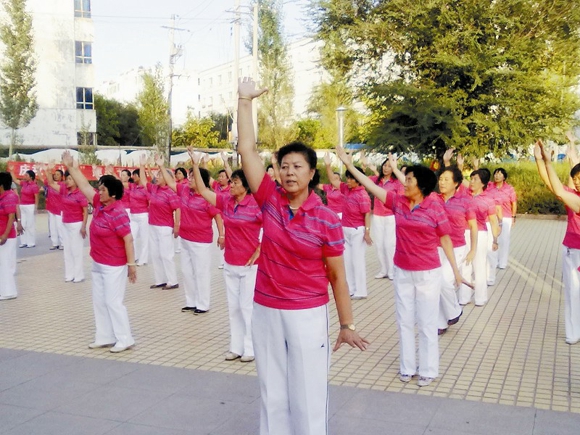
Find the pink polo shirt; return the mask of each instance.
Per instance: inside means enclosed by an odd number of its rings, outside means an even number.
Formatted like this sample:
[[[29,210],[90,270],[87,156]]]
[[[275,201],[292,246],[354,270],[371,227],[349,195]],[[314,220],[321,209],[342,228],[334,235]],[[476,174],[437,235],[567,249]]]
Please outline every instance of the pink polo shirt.
[[[112,266],[125,266],[127,263],[127,258],[125,246],[124,237],[131,233],[129,217],[121,201],[116,201],[106,206],[102,205],[99,199],[99,195],[97,192],[92,200],[94,209],[90,229],[90,257],[97,263]]]
[[[72,191],[65,191],[65,193],[62,197],[62,219],[63,223],[68,223],[83,222],[83,208],[88,206],[88,202],[84,194],[77,188]]]
[[[131,193],[130,198],[130,211],[132,214],[147,213],[149,210],[149,193],[146,187],[136,183],[131,183],[130,186]]]
[[[392,210],[395,216],[396,228],[396,245],[394,263],[399,268],[410,271],[420,271],[431,270],[441,266],[437,247],[438,248],[442,236],[451,234],[451,226],[442,205],[438,199],[431,196],[424,198],[422,202],[411,210],[408,198],[393,191],[388,191],[385,205]]]
[[[238,204],[233,196],[220,195],[216,195],[216,207],[221,213],[226,230],[225,243],[225,252],[224,257],[226,262],[231,265],[238,266],[244,266],[255,252],[259,244],[259,234],[262,227],[262,213],[257,203],[251,194],[247,194],[241,202]]]
[[[396,178],[390,177],[384,178],[379,182],[377,182],[379,176],[370,176],[369,178],[376,184],[380,187],[386,191],[393,191],[398,194],[402,195],[404,192],[404,187],[402,183]],[[388,208],[386,207],[384,203],[376,198],[373,198],[373,214],[376,216],[392,216],[393,212]]]
[[[210,204],[199,194],[191,190],[188,184],[177,184],[177,190],[181,203],[181,211],[179,235],[182,239],[199,243],[211,243],[213,239],[212,219],[215,215],[219,214],[219,210]]]
[[[60,190],[55,190],[45,181],[46,201],[46,210],[51,213],[56,215],[60,215],[62,211],[62,197],[66,192],[66,186],[64,181],[57,182]]]
[[[478,229],[478,231],[487,231],[486,223],[489,219],[489,216],[496,215],[496,204],[494,199],[484,191],[482,193],[476,196],[472,196],[474,209],[475,209],[476,218]]]
[[[213,189],[215,193],[220,194],[229,193],[231,187],[229,183],[228,184],[228,185],[224,187],[220,185],[218,181],[213,181],[212,185],[212,189]]]
[[[580,249],[580,214],[576,213],[572,210],[566,206],[567,216],[568,218],[566,232],[563,241],[563,245],[569,248],[576,249]],[[580,193],[574,189],[569,188],[568,186],[564,186],[565,190],[580,196]]]
[[[21,181],[20,200],[20,205],[35,205],[35,195],[39,193],[39,186],[33,181]]]
[[[467,195],[463,195],[456,192],[454,196],[445,201],[442,195],[438,194],[436,196],[439,200],[445,211],[451,227],[451,232],[450,236],[454,247],[466,246],[465,231],[468,227],[468,220],[476,219],[475,210],[471,196]]]
[[[264,306],[277,309],[306,309],[324,305],[329,302],[328,289],[329,282],[324,258],[341,256],[344,250],[344,240],[342,228],[338,216],[324,205],[317,193],[311,192],[300,208],[292,215],[284,190],[280,187],[265,174],[260,186],[254,196],[263,213],[263,234],[260,263],[258,270],[254,301]]]
[[[134,183],[128,183],[127,187],[124,186],[123,195],[121,199],[121,202],[126,209],[130,209],[131,187]]]
[[[149,193],[150,204],[148,220],[150,225],[161,226],[165,226],[174,227],[174,220],[173,211],[180,208],[181,202],[179,196],[171,189],[167,186],[162,186],[151,184],[147,184],[147,189]]]
[[[341,192],[340,188],[335,188],[330,184],[323,184],[323,190],[326,194],[328,208],[329,208],[336,213],[343,213],[345,202],[345,195]]]
[[[512,203],[515,203],[517,200],[517,196],[515,190],[512,186],[505,182],[504,182],[501,188],[499,189],[495,183],[489,183],[486,191],[492,192],[501,206],[502,212],[503,217],[510,218],[512,217]]]
[[[342,218],[342,223],[343,227],[358,228],[356,227],[365,226],[365,214],[371,211],[370,197],[362,185],[349,190],[347,183],[341,183],[340,188],[341,191],[345,197],[345,203]]]
[[[5,233],[9,218],[9,214],[14,214],[16,218],[16,211],[19,199],[17,194],[11,190],[3,192],[0,196],[0,235]],[[14,223],[14,219],[12,227],[9,232],[8,238],[16,238],[16,233]]]

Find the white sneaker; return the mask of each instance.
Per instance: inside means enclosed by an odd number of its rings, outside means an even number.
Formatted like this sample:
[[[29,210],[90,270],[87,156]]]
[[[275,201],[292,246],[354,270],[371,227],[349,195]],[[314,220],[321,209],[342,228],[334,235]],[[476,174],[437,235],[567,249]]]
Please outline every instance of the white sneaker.
[[[132,345],[126,346],[122,346],[114,345],[110,350],[111,353],[119,353],[132,348],[134,346]]]
[[[578,343],[579,341],[580,343],[580,339],[573,340],[567,339],[566,338],[566,343],[570,345],[573,345]],[[2,300],[1,297],[0,300]]]
[[[404,383],[406,383],[410,382],[413,376],[413,375],[404,374],[400,374],[399,377],[400,381]]]
[[[88,348],[90,349],[107,348],[112,347],[116,344],[114,343],[104,344],[100,344],[95,342],[90,344],[89,343]]]
[[[245,363],[252,362],[256,359],[255,358],[254,356],[242,356],[240,359],[240,361]]]
[[[220,264],[218,267],[218,269],[224,269],[224,264]]]
[[[387,274],[379,273],[374,276],[375,279],[382,279],[387,278]]]
[[[16,295],[13,295],[9,296],[0,296],[0,301],[5,300],[9,300],[16,299],[17,297]]]
[[[435,378],[420,376],[418,381],[417,384],[419,387],[423,387],[428,386],[432,383]]]
[[[228,352],[225,357],[225,361],[233,361],[237,359],[241,358],[241,356],[237,354],[232,352]]]

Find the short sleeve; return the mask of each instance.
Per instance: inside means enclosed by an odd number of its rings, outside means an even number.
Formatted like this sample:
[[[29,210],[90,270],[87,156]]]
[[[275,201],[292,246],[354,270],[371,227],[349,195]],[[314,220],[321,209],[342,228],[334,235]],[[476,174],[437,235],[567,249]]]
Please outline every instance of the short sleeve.
[[[390,190],[392,191],[387,191],[385,206],[386,207],[391,210],[394,210],[397,196],[397,192]]]
[[[254,194],[254,197],[261,209],[267,201],[272,197],[276,188],[276,184],[270,177],[266,172],[258,189]]]
[[[430,210],[434,217],[436,224],[436,232],[438,237],[451,234],[451,225],[444,210],[443,206],[439,203],[432,201],[428,206]]]
[[[216,206],[215,206],[220,212],[224,210],[225,204],[225,198],[229,198],[227,196],[223,195],[216,195]]]
[[[345,243],[342,225],[340,223],[336,215],[336,221],[328,225],[326,234],[327,238],[322,248],[322,255],[324,258],[329,257],[335,257],[343,255],[344,251],[344,243]]]
[[[365,214],[371,211],[371,203],[370,198],[367,192],[363,190],[364,191],[361,191],[359,207],[361,214]]]

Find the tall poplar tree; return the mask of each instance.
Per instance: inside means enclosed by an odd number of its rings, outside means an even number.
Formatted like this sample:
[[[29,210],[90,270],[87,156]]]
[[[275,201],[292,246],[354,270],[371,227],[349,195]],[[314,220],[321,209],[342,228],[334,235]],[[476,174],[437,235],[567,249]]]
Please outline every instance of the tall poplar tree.
[[[168,103],[165,96],[163,75],[161,66],[157,65],[154,71],[150,73],[148,72],[143,75],[143,88],[137,97],[138,123],[141,129],[141,135],[144,145],[156,147],[160,153],[165,153],[167,148],[168,130],[169,126],[168,107]]]
[[[5,10],[7,20],[0,25],[0,40],[3,44],[4,51],[0,66],[0,117],[5,125],[11,129],[11,138],[9,150],[11,156],[17,137],[17,131],[21,128],[26,127],[36,115],[38,108],[36,99],[35,86],[36,62],[34,54],[32,28],[32,17],[26,10],[26,0],[4,0],[2,4]]]

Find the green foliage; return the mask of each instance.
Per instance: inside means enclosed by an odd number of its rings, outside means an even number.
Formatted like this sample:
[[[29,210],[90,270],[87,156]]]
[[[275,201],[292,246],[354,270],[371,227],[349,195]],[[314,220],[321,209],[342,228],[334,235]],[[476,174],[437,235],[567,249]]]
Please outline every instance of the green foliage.
[[[569,0],[506,0],[498,2],[431,0],[425,2],[356,0],[312,0],[312,9],[320,39],[324,41],[323,64],[351,80],[359,96],[371,111],[366,137],[371,146],[382,150],[414,151],[424,155],[439,156],[449,147],[456,148],[466,154],[481,156],[490,152],[502,157],[508,150],[526,147],[537,137],[558,138],[574,123],[573,115],[580,107],[580,101],[575,90],[580,73],[580,8],[573,7]]]
[[[286,43],[282,33],[282,0],[260,0],[258,15],[259,28],[258,41],[258,52],[260,68],[260,86],[268,88],[268,93],[259,98],[258,113],[258,119],[259,129],[258,140],[261,146],[276,149],[291,141],[296,135],[291,123],[292,113],[292,102],[294,94],[292,83],[291,71]]]
[[[21,128],[26,127],[36,115],[38,106],[34,89],[36,84],[35,76],[36,72],[36,61],[34,55],[32,28],[32,17],[26,10],[26,0],[4,0],[3,5],[7,15],[8,21],[0,25],[0,40],[4,45],[3,59],[0,68],[0,116],[4,124],[12,130],[12,136],[9,154],[12,154],[12,148],[16,142],[16,131]]]
[[[214,124],[213,130],[219,132],[219,141],[231,141],[230,134],[231,129],[233,120],[229,114],[222,114],[213,112],[209,115],[212,120]]]
[[[153,72],[143,74],[143,88],[137,97],[138,126],[140,125],[143,144],[149,146],[155,146],[159,152],[165,153],[167,147],[169,127],[168,102],[165,96],[164,85],[164,81],[160,64],[158,64]]]
[[[95,109],[97,117],[97,142],[101,145],[140,145],[140,128],[138,124],[138,112],[134,105],[121,103],[115,100],[109,99],[95,93],[94,98]]]
[[[195,118],[189,112],[186,121],[180,128],[174,130],[172,134],[172,142],[174,147],[185,147],[192,146],[196,148],[218,148],[224,145],[220,140],[220,132],[215,130],[215,124],[212,118],[208,117],[204,118]]]
[[[96,151],[96,146],[92,145],[85,144],[79,145],[78,149],[79,155],[79,164],[94,164],[98,165],[102,164],[101,160],[97,158]]]

